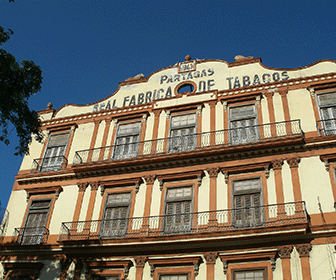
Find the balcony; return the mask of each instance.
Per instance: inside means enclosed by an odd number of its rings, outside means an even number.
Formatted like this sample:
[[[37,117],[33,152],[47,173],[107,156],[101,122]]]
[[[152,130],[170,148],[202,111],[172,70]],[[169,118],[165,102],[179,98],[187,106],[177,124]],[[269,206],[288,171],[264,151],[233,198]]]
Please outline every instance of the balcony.
[[[268,205],[257,207],[243,208],[222,210],[207,212],[187,213],[175,215],[152,216],[146,217],[138,217],[123,219],[100,220],[67,222],[62,223],[59,241],[76,241],[91,240],[114,239],[143,238],[158,238],[166,236],[192,235],[206,233],[218,233],[222,234],[236,232],[240,230],[259,229],[269,231],[273,228],[279,228],[288,226],[303,225],[307,226],[308,220],[304,202],[293,202],[289,203]]]
[[[336,119],[325,119],[327,120],[323,120],[317,121],[317,122],[316,126],[320,136],[324,136],[335,135],[336,133]]]
[[[49,230],[45,227],[25,227],[21,228],[15,228],[15,236],[17,237],[16,242],[17,243],[21,245],[40,245],[46,243],[49,234]]]
[[[55,156],[53,157],[47,157],[35,159],[33,160],[32,171],[33,172],[40,172],[57,171],[63,169],[67,166],[68,162],[66,157],[62,156]]]
[[[303,135],[300,124],[300,120],[291,120],[293,121],[271,123],[267,124],[234,128],[230,129],[194,134],[184,135],[176,137],[163,138],[117,145],[96,148],[78,151],[75,154],[73,165],[79,165],[88,163],[112,161],[132,158],[147,157],[184,152],[214,148],[228,147],[254,143],[259,143],[293,137]]]

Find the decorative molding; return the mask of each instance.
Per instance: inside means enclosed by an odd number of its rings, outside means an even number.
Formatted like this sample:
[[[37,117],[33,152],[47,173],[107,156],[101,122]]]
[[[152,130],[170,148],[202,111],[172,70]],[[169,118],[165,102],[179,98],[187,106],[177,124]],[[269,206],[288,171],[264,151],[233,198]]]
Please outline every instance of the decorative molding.
[[[272,271],[275,271],[276,267],[276,259],[274,258],[270,258],[271,265]]]
[[[156,175],[148,175],[143,177],[147,185],[153,185],[156,179]]]
[[[218,252],[206,252],[208,253],[204,253],[204,255],[203,255],[205,259],[207,264],[215,264],[216,260],[218,256]]]
[[[147,256],[135,256],[134,259],[136,264],[136,268],[142,268],[144,267],[146,262],[147,262],[148,258]]]
[[[272,98],[274,96],[275,90],[273,89],[269,89],[262,94],[268,99]]]
[[[236,174],[249,172],[264,171],[267,179],[269,176],[269,171],[271,163],[269,162],[266,162],[262,163],[256,163],[243,165],[226,167],[222,167],[220,168],[222,173],[224,174],[225,182],[227,185],[228,183],[230,174]]]
[[[299,162],[300,162],[300,158],[296,157],[294,158],[287,159],[287,162],[291,169],[292,168],[298,168]]]
[[[191,171],[178,173],[170,174],[158,175],[157,178],[159,181],[160,186],[160,190],[162,191],[164,183],[170,181],[177,181],[182,180],[197,179],[198,186],[200,186],[203,176],[205,175],[203,170],[198,170],[200,171]]]
[[[154,115],[157,119],[159,117],[162,111],[162,109],[158,109],[160,110],[153,110]]]
[[[283,161],[284,160],[276,160],[272,161],[272,166],[274,170],[280,170],[282,169]]]
[[[26,197],[27,203],[32,195],[41,195],[54,194],[55,196],[55,200],[57,200],[59,196],[59,195],[63,190],[64,189],[60,186],[50,186],[48,187],[43,187],[31,188],[27,188],[25,189],[26,193]]]
[[[312,87],[308,87],[308,89],[310,93],[312,98],[315,99],[316,97],[315,89]]]
[[[171,114],[170,110],[165,110],[167,120],[168,119],[170,118],[170,112]]]
[[[202,111],[202,107],[200,104],[198,107],[197,105],[197,110],[196,111],[197,115],[201,115],[200,114]]]
[[[84,184],[82,181],[81,183],[77,183],[77,185],[80,193],[81,192],[85,192],[85,191],[89,184],[88,182],[84,182]]]
[[[256,96],[256,103],[259,108],[261,105],[261,96]]]
[[[228,262],[226,260],[222,260],[223,264],[223,271],[226,276],[228,269]]]
[[[223,108],[224,112],[226,112],[228,107],[228,102],[227,101],[223,101],[222,104],[223,104]]]
[[[148,115],[147,114],[143,114],[142,119],[142,123],[145,123],[147,119]]]
[[[229,263],[246,262],[253,261],[266,260],[270,261],[271,266],[273,271],[275,268],[275,263],[277,252],[276,248],[273,250],[257,252],[232,253],[224,254],[226,255],[221,255],[219,256],[223,264],[223,271],[225,275],[227,272]]]
[[[193,266],[194,270],[195,276],[197,276],[199,271],[199,266],[201,262],[202,264],[202,259],[199,255],[199,257],[189,257],[177,258],[179,257],[173,258],[152,259],[148,259],[148,262],[150,266],[151,273],[151,277],[153,278],[156,267],[163,267],[180,265],[183,266]]]
[[[217,178],[218,173],[220,170],[220,168],[218,167],[213,168],[207,169],[207,171],[209,175],[210,178]]]
[[[295,247],[297,251],[299,254],[300,258],[303,257],[309,257],[309,254],[312,248],[311,244],[298,244],[300,245],[295,245]]]
[[[229,180],[229,172],[223,172],[224,176],[225,183],[228,184]]]
[[[335,162],[336,160],[336,154],[329,154],[325,155],[321,155],[320,157],[320,159],[324,164],[327,172],[328,171],[329,173],[330,168],[330,164],[331,162]]]
[[[97,181],[93,182],[91,182],[89,183],[91,187],[91,190],[93,190],[97,191],[99,187],[99,182]]]
[[[286,96],[288,93],[288,88],[279,88],[277,91],[281,97]]]
[[[293,246],[291,245],[287,245],[289,246],[283,246],[279,248],[278,252],[281,259],[289,259],[291,257],[291,253],[293,250]]]
[[[111,188],[123,186],[135,186],[136,188],[136,192],[138,192],[140,184],[141,184],[142,180],[142,178],[141,177],[137,177],[135,178],[131,178],[115,180],[100,182],[101,190],[102,197],[106,188]]]

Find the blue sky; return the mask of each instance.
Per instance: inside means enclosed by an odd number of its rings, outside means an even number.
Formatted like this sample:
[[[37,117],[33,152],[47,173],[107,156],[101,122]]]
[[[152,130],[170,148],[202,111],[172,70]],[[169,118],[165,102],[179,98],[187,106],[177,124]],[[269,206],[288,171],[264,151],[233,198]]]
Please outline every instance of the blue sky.
[[[26,59],[32,60],[42,68],[43,74],[42,90],[30,99],[30,106],[35,110],[42,110],[51,101],[56,109],[66,104],[88,104],[106,97],[116,90],[119,82],[139,73],[149,74],[157,69],[171,65],[183,60],[186,54],[190,54],[193,58],[218,58],[230,61],[238,54],[261,57],[264,65],[273,67],[286,68],[303,66],[321,59],[336,59],[336,28],[334,17],[336,2],[327,0],[321,1],[242,1],[238,0],[206,1],[181,1],[75,0],[33,0],[10,3],[6,0],[0,0],[0,26],[13,29],[14,35],[3,47],[19,60]],[[22,158],[13,155],[16,141],[15,131],[11,131],[12,145],[8,146],[0,143],[0,178],[1,182],[0,201],[6,206]]]

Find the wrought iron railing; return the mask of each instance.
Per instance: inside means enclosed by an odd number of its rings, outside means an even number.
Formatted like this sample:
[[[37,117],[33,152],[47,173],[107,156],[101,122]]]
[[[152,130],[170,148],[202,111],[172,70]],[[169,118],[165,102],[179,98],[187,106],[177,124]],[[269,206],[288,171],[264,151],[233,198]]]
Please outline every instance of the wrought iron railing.
[[[205,233],[210,232],[226,232],[252,228],[263,228],[278,227],[296,224],[306,224],[308,220],[304,202],[295,202],[291,203],[268,205],[256,207],[232,209],[171,215],[141,217],[137,217],[122,219],[101,220],[66,222],[62,223],[59,241],[71,241],[93,239],[118,239],[144,237],[157,237],[169,235]]]
[[[45,227],[25,227],[21,228],[15,228],[15,234],[17,238],[16,240],[18,244],[25,245],[38,245],[46,243],[49,234],[49,230]]]
[[[9,213],[5,208],[0,208],[0,236],[3,236],[5,234],[8,223]]]
[[[57,171],[63,169],[67,166],[68,162],[66,157],[62,156],[55,156],[53,157],[47,157],[35,159],[33,160],[32,171],[33,172],[38,172]]]
[[[234,128],[209,132],[164,138],[103,147],[78,151],[75,154],[73,165],[91,162],[106,161],[157,155],[190,151],[215,147],[231,146],[265,141],[273,139],[304,134],[301,129],[300,120],[293,120],[291,121],[277,122],[273,123],[258,125]]]
[[[335,135],[336,133],[336,119],[325,119],[327,120],[323,120],[317,121],[317,129],[319,133],[319,135],[324,136]]]

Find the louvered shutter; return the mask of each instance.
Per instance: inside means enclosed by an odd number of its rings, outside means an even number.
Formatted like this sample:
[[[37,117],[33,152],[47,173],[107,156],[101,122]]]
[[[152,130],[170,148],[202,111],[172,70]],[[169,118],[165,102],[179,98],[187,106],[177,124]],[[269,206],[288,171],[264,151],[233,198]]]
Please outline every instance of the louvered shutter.
[[[169,147],[169,151],[185,151],[194,149],[196,145],[196,114],[187,114],[189,115],[173,116],[171,119],[171,128],[170,135],[171,139],[169,142],[170,146]]]
[[[113,158],[119,159],[120,158],[127,158],[134,157],[136,156],[138,152],[140,132],[141,126],[141,122],[136,122],[138,123],[134,123],[121,125],[118,128],[115,144]]]

